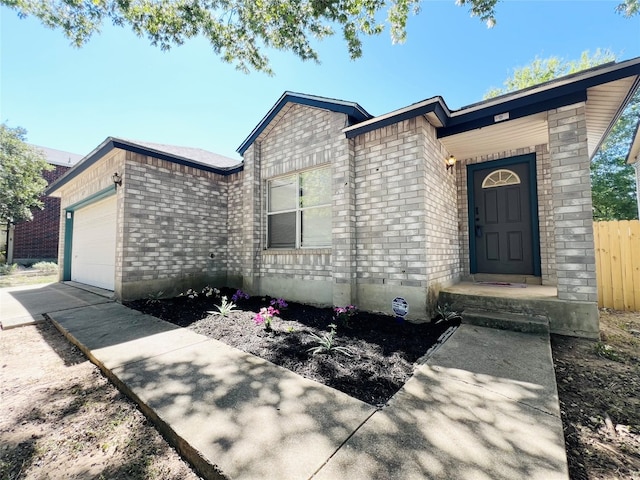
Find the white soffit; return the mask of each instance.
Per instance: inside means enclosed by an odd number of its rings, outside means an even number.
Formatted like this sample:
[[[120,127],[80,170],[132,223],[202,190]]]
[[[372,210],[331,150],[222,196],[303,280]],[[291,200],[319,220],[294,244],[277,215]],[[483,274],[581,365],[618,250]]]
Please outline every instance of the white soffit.
[[[448,151],[459,159],[473,158],[477,156],[494,154],[521,148],[547,143],[548,133],[546,111],[538,114],[514,120],[502,122],[489,126],[462,133],[441,138],[440,139]]]
[[[587,130],[588,134],[588,151],[590,158],[594,155],[595,151],[612,120],[627,96],[633,84],[637,77],[633,76],[587,89],[588,93],[586,105]]]

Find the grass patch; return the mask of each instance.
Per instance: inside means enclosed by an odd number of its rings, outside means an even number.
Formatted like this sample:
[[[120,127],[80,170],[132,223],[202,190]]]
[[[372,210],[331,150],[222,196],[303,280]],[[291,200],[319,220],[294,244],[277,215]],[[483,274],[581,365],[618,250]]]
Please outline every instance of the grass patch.
[[[41,284],[54,283],[58,282],[58,273],[51,274],[30,276],[26,275],[6,275],[0,276],[0,288]]]

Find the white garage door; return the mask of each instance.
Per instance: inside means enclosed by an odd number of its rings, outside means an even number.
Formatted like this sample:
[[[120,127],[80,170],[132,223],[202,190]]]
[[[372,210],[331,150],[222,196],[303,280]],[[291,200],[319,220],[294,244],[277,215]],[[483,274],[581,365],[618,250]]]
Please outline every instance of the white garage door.
[[[82,283],[99,287],[114,291],[115,277],[116,235],[116,196],[114,195],[74,212],[72,244],[71,280]]]

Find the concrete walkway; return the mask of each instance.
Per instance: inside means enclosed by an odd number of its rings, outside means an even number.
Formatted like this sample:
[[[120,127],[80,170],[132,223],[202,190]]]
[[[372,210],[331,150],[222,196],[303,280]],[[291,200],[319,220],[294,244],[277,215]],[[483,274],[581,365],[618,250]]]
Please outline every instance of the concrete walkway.
[[[379,409],[219,342],[98,297],[68,285],[52,285],[48,287],[0,290],[2,324],[18,311],[22,308],[29,313],[21,318],[47,313],[57,327],[114,381],[124,391],[133,398],[186,458],[207,478],[250,479],[521,479],[568,479],[568,472],[550,347],[548,336],[516,333],[462,325],[440,349],[436,351],[384,408]],[[27,290],[38,290],[39,302],[34,302]],[[37,306],[56,306],[49,311]],[[66,299],[68,309],[59,308]]]

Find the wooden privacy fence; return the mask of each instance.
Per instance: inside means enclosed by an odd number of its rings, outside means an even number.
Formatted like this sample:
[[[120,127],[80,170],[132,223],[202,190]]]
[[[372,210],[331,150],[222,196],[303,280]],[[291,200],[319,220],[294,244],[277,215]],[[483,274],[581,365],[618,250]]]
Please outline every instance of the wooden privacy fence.
[[[618,310],[635,311],[640,311],[640,220],[620,221],[594,222],[594,236],[599,306]]]

